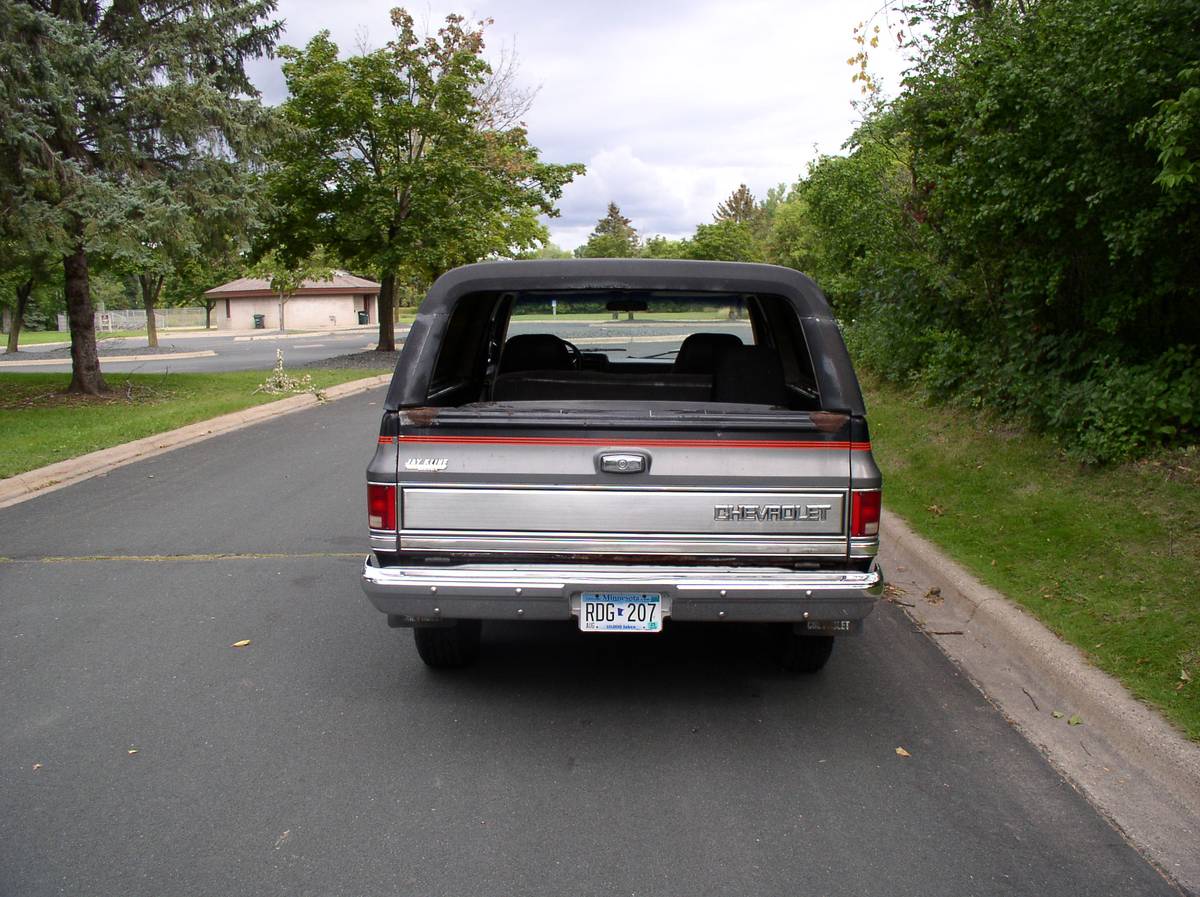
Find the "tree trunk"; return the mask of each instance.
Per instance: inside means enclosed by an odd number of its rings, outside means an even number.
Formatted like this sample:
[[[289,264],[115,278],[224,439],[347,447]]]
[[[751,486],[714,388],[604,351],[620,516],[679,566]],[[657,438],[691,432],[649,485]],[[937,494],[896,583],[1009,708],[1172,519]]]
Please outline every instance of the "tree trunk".
[[[6,353],[16,353],[19,348],[19,337],[23,324],[23,318],[34,283],[32,278],[18,285],[16,290],[17,302],[13,315],[11,328],[8,337]]]
[[[205,302],[204,305],[206,316],[205,330],[211,329],[211,314],[215,307],[216,302],[215,300],[211,302]]]
[[[141,286],[143,303],[146,315],[148,347],[159,347],[155,312],[155,308],[160,294],[164,276],[144,273],[137,276]]]
[[[99,395],[109,391],[100,369],[95,332],[95,319],[91,301],[87,254],[80,242],[72,252],[63,258],[66,300],[71,336],[72,375],[68,391],[81,394]]]
[[[279,329],[280,333],[285,332],[285,317],[284,308],[286,300],[285,300],[283,292],[279,292],[278,307]]]
[[[396,279],[394,273],[389,272],[382,277],[381,288],[377,304],[379,332],[377,351],[395,352],[395,328],[394,319],[395,283]]]

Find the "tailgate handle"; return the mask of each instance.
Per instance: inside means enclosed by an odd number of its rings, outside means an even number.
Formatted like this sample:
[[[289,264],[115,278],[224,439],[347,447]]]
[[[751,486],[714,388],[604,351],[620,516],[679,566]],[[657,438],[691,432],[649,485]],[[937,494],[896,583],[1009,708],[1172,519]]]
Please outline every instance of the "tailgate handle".
[[[599,467],[602,472],[609,473],[643,473],[649,468],[649,456],[642,453],[624,453],[602,453],[599,457]]]

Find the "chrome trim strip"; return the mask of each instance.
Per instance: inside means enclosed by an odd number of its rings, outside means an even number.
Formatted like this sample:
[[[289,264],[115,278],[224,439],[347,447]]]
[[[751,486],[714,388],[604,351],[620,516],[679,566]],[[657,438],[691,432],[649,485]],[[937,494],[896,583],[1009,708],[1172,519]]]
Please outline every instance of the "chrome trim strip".
[[[853,537],[850,542],[849,556],[853,558],[873,558],[878,554],[880,545],[878,537]]]

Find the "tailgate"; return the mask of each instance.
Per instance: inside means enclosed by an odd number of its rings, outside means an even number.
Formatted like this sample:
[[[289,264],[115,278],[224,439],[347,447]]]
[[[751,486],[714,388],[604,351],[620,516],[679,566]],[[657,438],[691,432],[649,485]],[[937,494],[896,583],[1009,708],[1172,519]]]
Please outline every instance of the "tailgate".
[[[852,445],[841,433],[625,433],[612,435],[547,433],[446,432],[401,432],[397,436],[399,551],[426,555],[489,556],[554,555],[601,558],[677,555],[755,563],[782,559],[844,559],[848,554],[847,519]]]

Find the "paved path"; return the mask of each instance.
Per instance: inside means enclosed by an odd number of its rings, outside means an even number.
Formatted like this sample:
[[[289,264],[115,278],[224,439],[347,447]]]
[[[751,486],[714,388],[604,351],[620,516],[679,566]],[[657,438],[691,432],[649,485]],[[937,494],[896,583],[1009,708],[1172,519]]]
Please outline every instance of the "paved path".
[[[418,662],[408,633],[388,630],[357,587],[358,555],[364,538],[362,473],[373,442],[381,390],[165,454],[0,512],[0,605],[0,895],[43,895],[573,895],[1164,895],[1176,893],[1049,766],[891,605],[880,605],[861,640],[847,640],[818,677],[788,678],[764,662],[754,630],[673,626],[661,637],[584,636],[568,626],[489,625],[481,666],[458,675],[433,675]],[[43,560],[50,555],[138,560]]]

